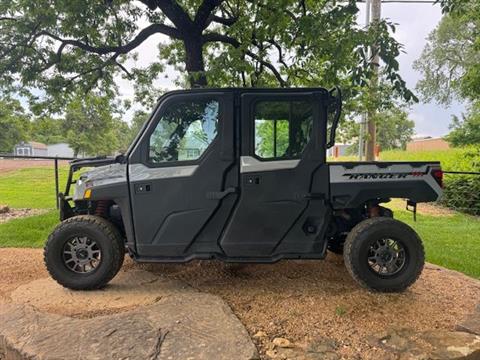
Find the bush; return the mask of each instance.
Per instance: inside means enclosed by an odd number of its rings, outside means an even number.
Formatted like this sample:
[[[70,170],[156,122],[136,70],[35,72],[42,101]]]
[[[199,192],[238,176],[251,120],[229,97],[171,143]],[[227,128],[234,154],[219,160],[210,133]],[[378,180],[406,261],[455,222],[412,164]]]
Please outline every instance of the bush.
[[[473,215],[480,215],[480,176],[476,175],[451,175],[446,177],[445,184],[444,193],[440,202],[447,207]]]
[[[444,194],[440,202],[444,205],[450,208],[467,213],[475,215],[480,215],[480,175],[469,175],[447,174],[445,176],[445,182]],[[446,170],[480,172],[480,147],[468,147],[463,149],[462,157],[456,159],[457,163],[461,163],[464,165],[461,169],[455,168]],[[470,164],[466,168],[465,164]]]

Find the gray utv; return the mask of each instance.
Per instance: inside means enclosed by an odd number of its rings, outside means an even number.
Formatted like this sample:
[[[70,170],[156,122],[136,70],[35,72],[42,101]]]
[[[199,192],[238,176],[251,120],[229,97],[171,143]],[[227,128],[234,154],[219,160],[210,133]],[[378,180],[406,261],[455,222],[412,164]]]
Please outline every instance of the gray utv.
[[[340,90],[329,91],[321,88],[299,88],[295,89],[205,89],[170,92],[161,97],[155,109],[126,153],[115,158],[97,158],[72,161],[66,192],[60,195],[61,222],[49,237],[45,247],[45,263],[52,277],[62,285],[72,289],[97,289],[107,284],[119,271],[126,251],[137,262],[185,262],[195,259],[218,259],[228,262],[271,263],[284,259],[323,259],[329,250],[343,254],[347,270],[359,284],[372,290],[389,292],[402,291],[415,282],[424,266],[424,250],[420,238],[408,225],[393,219],[392,211],[380,205],[394,198],[403,198],[414,210],[417,202],[436,201],[442,191],[442,173],[439,162],[327,162],[326,152],[333,144],[341,109]]]

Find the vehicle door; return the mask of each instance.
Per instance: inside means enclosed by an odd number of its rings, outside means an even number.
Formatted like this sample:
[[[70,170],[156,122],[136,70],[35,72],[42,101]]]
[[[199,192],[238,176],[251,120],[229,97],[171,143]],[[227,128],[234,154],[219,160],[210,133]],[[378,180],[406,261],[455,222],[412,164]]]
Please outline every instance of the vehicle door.
[[[128,173],[137,255],[141,257],[186,257],[190,254],[206,251],[219,252],[217,241],[224,224],[219,218],[229,213],[235,199],[238,181],[234,155],[234,139],[233,94],[226,92],[199,92],[192,93],[175,93],[163,99],[136,145],[129,160]]]
[[[324,237],[327,223],[325,219],[328,210],[324,200],[328,198],[329,181],[326,160],[326,114],[328,95],[327,90],[303,91],[293,90],[289,93],[284,90],[280,92],[273,92],[244,93],[241,98],[241,115],[242,129],[240,173],[241,196],[221,241],[221,246],[227,255],[233,257],[266,257],[271,260],[289,255],[311,257],[320,256],[325,246]]]

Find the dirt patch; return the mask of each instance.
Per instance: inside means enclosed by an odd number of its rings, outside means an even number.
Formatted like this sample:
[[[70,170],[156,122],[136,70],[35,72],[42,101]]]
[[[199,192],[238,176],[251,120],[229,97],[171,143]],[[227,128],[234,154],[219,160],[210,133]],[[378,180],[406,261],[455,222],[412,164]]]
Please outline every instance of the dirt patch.
[[[24,168],[50,167],[53,168],[54,164],[53,160],[36,160],[18,159],[12,160],[14,159],[0,159],[0,176],[8,172],[9,172]],[[59,161],[59,164],[65,165],[68,164],[68,161]]]
[[[394,328],[407,328],[417,331],[440,329],[454,330],[456,323],[472,312],[480,298],[480,283],[461,274],[430,265],[426,267],[420,279],[411,289],[401,294],[386,294],[372,293],[359,287],[347,274],[340,256],[329,255],[325,261],[285,261],[270,265],[243,265],[236,269],[217,262],[194,263],[183,265],[139,265],[146,269],[180,279],[200,290],[219,295],[228,302],[252,335],[262,331],[267,336],[255,338],[263,356],[271,348],[273,339],[277,337],[286,338],[293,342],[309,343],[319,338],[332,339],[336,345],[337,352],[345,358],[388,359],[390,355],[383,348],[372,345],[367,339],[373,335]]]
[[[159,302],[163,297],[175,295],[183,290],[186,286],[180,281],[157,276],[149,272],[136,269],[128,271],[121,271],[109,284],[106,288],[100,291],[71,291],[62,287],[49,277],[36,280],[20,286],[9,296],[15,304],[29,304],[42,311],[80,318],[88,318],[133,310],[138,307],[149,305]]]
[[[33,280],[48,276],[43,263],[43,252],[39,249],[23,249],[5,248],[0,250],[0,300],[7,300],[10,293],[19,286]]]
[[[455,211],[451,209],[444,207],[437,203],[417,203],[417,212],[423,215],[436,216],[447,217],[455,215]],[[405,200],[397,199],[393,199],[392,201],[383,205],[394,210],[405,210],[406,203]]]
[[[421,214],[433,216],[440,216],[447,217],[455,215],[455,211],[437,204],[435,203],[419,203],[417,206],[417,211]]]
[[[13,219],[31,216],[40,215],[45,213],[49,211],[46,209],[31,209],[27,208],[21,209],[22,208],[18,209],[11,209],[10,208],[8,212],[0,212],[0,223],[3,223]]]
[[[420,279],[411,289],[401,294],[378,294],[359,288],[347,274],[341,257],[330,254],[325,261],[285,261],[270,265],[249,265],[233,266],[214,261],[184,264],[156,265],[149,264],[137,265],[127,260],[122,272],[142,269],[161,275],[173,280],[180,280],[201,291],[219,296],[227,302],[246,327],[259,348],[262,358],[268,359],[266,352],[272,350],[273,338],[285,338],[294,343],[311,343],[323,339],[334,344],[335,351],[342,357],[349,359],[389,359],[393,357],[389,350],[370,341],[371,337],[396,328],[405,328],[420,332],[431,330],[454,330],[456,324],[472,313],[480,297],[480,282],[458,273],[431,265],[427,265]],[[48,276],[43,268],[41,250],[0,249],[0,294],[6,302],[15,288],[22,284]],[[81,303],[70,305],[82,307]]]

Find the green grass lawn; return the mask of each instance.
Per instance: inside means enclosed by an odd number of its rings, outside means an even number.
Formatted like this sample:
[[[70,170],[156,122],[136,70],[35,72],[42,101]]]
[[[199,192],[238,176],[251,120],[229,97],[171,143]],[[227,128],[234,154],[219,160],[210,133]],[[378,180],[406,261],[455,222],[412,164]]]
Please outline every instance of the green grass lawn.
[[[412,213],[402,210],[395,210],[395,217],[399,220],[406,222],[415,229],[423,240],[425,248],[427,261],[441,266],[462,272],[473,277],[480,278],[480,218],[458,213],[452,216],[438,216],[417,214],[417,222],[414,221]]]
[[[55,181],[53,165],[51,167],[47,167],[20,169],[0,175],[0,204],[4,204],[14,208],[25,208],[52,209],[56,207],[55,188]],[[66,181],[68,174],[68,168],[65,166],[59,167],[60,191],[64,191]]]
[[[0,247],[32,247],[37,248],[43,246],[49,234],[59,222],[59,216],[57,211],[52,210],[44,214],[11,220],[0,224]]]

